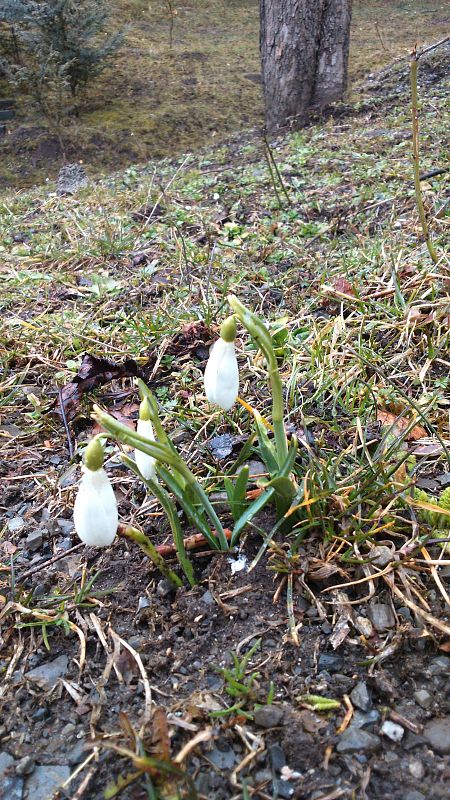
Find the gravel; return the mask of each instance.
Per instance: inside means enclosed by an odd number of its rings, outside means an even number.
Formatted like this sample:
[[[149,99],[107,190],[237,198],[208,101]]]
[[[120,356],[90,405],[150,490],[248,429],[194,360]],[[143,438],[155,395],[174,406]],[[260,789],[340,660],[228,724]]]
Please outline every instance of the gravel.
[[[359,682],[354,688],[350,694],[350,698],[354,706],[364,712],[369,711],[372,705],[372,699],[366,684],[363,682]]]
[[[263,706],[256,710],[254,717],[255,724],[259,726],[259,727],[268,728],[274,727],[280,725],[283,719],[284,713],[283,709],[281,707],[274,705],[266,705],[268,706]]]
[[[31,800],[49,800],[57,788],[69,778],[70,770],[68,766],[53,765],[37,766],[33,773],[28,779],[26,783],[27,797]]]
[[[29,680],[35,683],[42,689],[49,690],[54,687],[60,677],[66,674],[68,667],[68,656],[64,654],[52,661],[43,664],[31,670],[24,675]]]
[[[450,754],[450,715],[442,718],[436,718],[429,721],[425,726],[423,733],[424,738],[435,751],[441,754]]]
[[[348,753],[356,753],[361,751],[374,752],[379,749],[381,742],[378,736],[364,730],[355,728],[349,727],[341,736],[336,748],[337,752],[345,754]]]

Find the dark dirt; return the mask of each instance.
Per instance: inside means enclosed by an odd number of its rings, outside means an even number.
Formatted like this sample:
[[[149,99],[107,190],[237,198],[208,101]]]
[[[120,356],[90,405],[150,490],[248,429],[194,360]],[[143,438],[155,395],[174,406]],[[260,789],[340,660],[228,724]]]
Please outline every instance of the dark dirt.
[[[44,648],[39,628],[13,632],[11,618],[3,620],[3,671],[16,655],[15,667],[4,681],[0,752],[12,755],[16,765],[29,755],[34,765],[69,766],[71,773],[92,752],[91,737],[118,736],[122,711],[138,729],[145,709],[144,687],[135,661],[122,644],[115,650],[111,630],[140,653],[155,703],[167,709],[171,732],[172,755],[199,731],[210,729],[211,738],[187,757],[187,768],[194,777],[200,797],[223,799],[242,796],[239,786],[245,776],[253,797],[333,798],[338,797],[394,798],[400,800],[448,797],[450,735],[449,658],[440,651],[406,607],[390,605],[389,594],[380,584],[370,602],[358,602],[367,592],[367,583],[341,591],[325,587],[341,582],[339,574],[320,582],[298,578],[295,594],[295,613],[300,645],[294,646],[288,632],[284,590],[273,600],[280,583],[263,562],[252,572],[230,573],[232,557],[197,554],[195,565],[201,581],[196,589],[174,591],[154,574],[138,550],[121,540],[108,552],[89,550],[73,554],[27,579],[23,584],[38,600],[57,585],[63,589],[83,563],[100,574],[95,589],[115,588],[114,593],[89,610],[81,608],[72,616],[87,638],[86,665],[79,673],[80,646],[76,634],[49,630],[50,654]],[[240,710],[219,719],[209,718],[209,712],[232,705],[220,668],[231,665],[231,651],[243,656],[256,639],[262,640],[247,668],[258,675]],[[91,778],[83,796],[100,800],[106,783],[130,767],[101,747],[97,762],[92,760],[59,796],[72,797],[88,771]],[[27,673],[66,654],[68,659],[60,677],[43,688]],[[339,708],[318,715],[301,697],[313,694],[338,700]],[[429,721],[445,718],[447,727],[437,743],[431,744],[426,726]],[[449,617],[432,589],[427,596],[434,614],[444,621]],[[147,797],[142,783],[136,783],[120,796],[131,798]],[[257,542],[249,535],[242,550],[248,559],[255,555]],[[53,543],[67,548],[70,541],[60,533],[54,521]],[[30,562],[25,553],[16,563],[16,582]],[[386,735],[386,723],[395,723],[398,743]],[[345,732],[338,731],[350,707],[354,714]],[[28,541],[39,515],[35,513],[26,524]],[[311,542],[309,560],[305,552],[304,567],[306,571],[318,544]],[[271,680],[274,686],[273,703],[265,708]],[[336,646],[343,626],[347,629],[341,645]],[[70,530],[70,520],[59,520],[65,531]],[[44,532],[44,549],[39,548],[39,557],[49,549]]]

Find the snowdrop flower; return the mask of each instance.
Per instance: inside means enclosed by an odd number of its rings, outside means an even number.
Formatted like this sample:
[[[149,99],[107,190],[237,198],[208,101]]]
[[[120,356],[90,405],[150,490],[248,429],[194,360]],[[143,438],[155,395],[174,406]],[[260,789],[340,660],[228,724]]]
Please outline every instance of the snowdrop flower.
[[[139,418],[137,424],[137,433],[151,442],[155,442],[155,437],[151,420],[151,411],[150,404],[146,396],[140,404],[139,413]],[[146,480],[154,479],[156,474],[155,459],[138,449],[135,449],[135,460],[142,477]]]
[[[220,337],[214,344],[210,354],[204,375],[204,387],[206,396],[210,403],[218,404],[224,411],[229,411],[235,403],[239,389],[239,373],[235,350],[236,322],[232,315],[223,322],[220,331]]]
[[[83,476],[78,491],[74,506],[74,522],[76,531],[79,537],[86,545],[102,547],[109,546],[113,541],[117,532],[118,520],[118,512],[116,499],[109,479],[103,467],[104,453],[104,448],[99,438],[95,437],[88,445],[85,452],[85,463],[83,469]]]

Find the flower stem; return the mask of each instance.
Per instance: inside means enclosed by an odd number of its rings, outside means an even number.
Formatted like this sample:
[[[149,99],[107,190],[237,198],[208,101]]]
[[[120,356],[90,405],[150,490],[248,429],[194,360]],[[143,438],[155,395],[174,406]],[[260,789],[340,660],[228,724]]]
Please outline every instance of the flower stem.
[[[242,304],[233,294],[228,299],[230,305],[234,312],[263,353],[267,361],[269,382],[271,387],[272,401],[272,421],[279,468],[285,462],[288,454],[288,447],[284,424],[284,408],[282,383],[278,368],[277,360],[270,335],[261,319]]]

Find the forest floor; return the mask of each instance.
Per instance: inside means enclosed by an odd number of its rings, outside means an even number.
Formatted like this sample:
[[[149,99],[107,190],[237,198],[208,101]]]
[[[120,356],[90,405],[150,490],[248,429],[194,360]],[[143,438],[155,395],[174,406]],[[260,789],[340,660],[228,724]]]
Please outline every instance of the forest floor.
[[[449,377],[450,271],[444,248],[448,218],[447,126],[448,50],[442,47],[421,59],[419,73],[422,192],[438,259],[433,264],[420,235],[412,175],[408,61],[389,66],[362,87],[359,102],[336,107],[333,117],[271,144],[272,162],[257,135],[240,133],[217,146],[182,158],[130,168],[61,196],[53,184],[6,196],[0,203],[0,262],[2,289],[0,416],[0,621],[0,793],[7,800],[146,798],[360,800],[439,800],[448,796],[450,740],[449,672],[450,652],[449,565],[442,534],[414,499],[412,485],[424,489],[435,504],[450,482]],[[202,373],[231,291],[265,318],[276,346],[285,392],[287,430],[301,441],[295,469],[304,499],[296,526],[289,537],[275,531],[273,513],[266,509],[246,527],[237,552],[197,551],[191,554],[198,585],[174,590],[136,546],[121,537],[106,551],[79,544],[71,518],[83,447],[96,429],[90,416],[94,402],[133,426],[139,403],[132,374],[142,374],[159,401],[164,425],[228,526],[231,521],[224,507],[223,480],[245,458],[253,476],[265,471],[257,444],[249,453],[252,417],[241,404],[225,415],[210,408],[203,395]],[[157,543],[171,542],[166,517],[120,460],[121,447],[109,442],[106,467],[115,487],[121,520],[142,528]],[[263,360],[240,327],[237,337],[242,399],[270,419],[270,399]],[[253,569],[247,570],[265,540],[268,547]]]
[[[62,164],[81,160],[91,176],[148,160],[185,153],[223,140],[230,134],[263,124],[259,53],[259,13],[257,0],[181,0],[172,5],[175,12],[171,46],[169,3],[140,0],[116,0],[110,23],[111,30],[125,29],[123,45],[110,67],[91,84],[79,98],[79,116],[64,119],[61,125],[50,126],[26,96],[17,96],[17,116],[10,124],[7,135],[0,140],[0,188],[9,186],[20,188],[55,179]],[[415,43],[422,45],[442,38],[448,29],[449,17],[441,0],[354,0],[352,21],[349,86],[350,96],[356,84],[364,75],[411,51]],[[5,84],[0,90],[0,96],[12,94]]]

